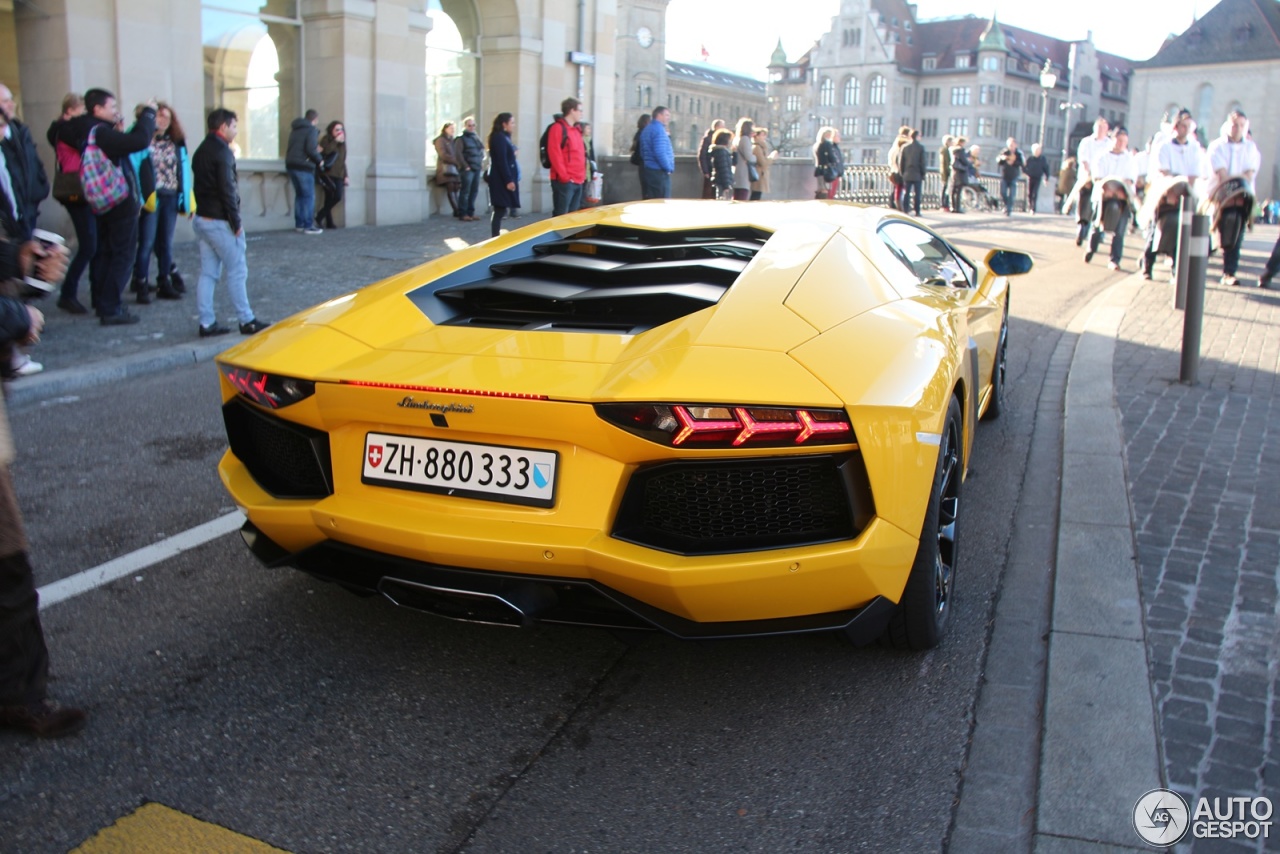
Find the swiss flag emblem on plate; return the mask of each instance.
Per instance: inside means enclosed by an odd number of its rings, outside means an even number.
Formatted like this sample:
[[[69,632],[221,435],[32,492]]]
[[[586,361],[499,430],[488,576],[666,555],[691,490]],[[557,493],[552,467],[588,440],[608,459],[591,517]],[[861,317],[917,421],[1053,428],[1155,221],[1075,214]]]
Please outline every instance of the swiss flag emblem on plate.
[[[380,464],[383,458],[383,447],[380,445],[370,445],[368,448],[368,460],[371,466],[377,468]]]

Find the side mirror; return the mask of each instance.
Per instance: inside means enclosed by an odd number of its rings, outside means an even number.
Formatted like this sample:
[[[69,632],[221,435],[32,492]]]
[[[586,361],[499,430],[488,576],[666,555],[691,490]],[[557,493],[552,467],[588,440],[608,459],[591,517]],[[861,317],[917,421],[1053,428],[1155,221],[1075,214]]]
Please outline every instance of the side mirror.
[[[1033,259],[1026,253],[1010,250],[992,249],[986,257],[986,264],[991,271],[999,276],[1011,276],[1022,275],[1030,272],[1033,266]]]

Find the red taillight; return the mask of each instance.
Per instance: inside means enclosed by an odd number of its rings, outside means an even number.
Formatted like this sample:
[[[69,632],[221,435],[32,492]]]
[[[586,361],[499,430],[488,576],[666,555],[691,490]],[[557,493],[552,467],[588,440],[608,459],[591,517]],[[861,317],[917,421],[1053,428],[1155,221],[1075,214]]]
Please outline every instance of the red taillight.
[[[761,446],[783,446],[831,444],[857,444],[845,410],[719,405],[616,404],[600,404],[595,407],[601,417],[619,427],[649,440],[675,447],[705,448],[714,447],[731,448]]]
[[[290,405],[306,398],[314,394],[315,386],[314,382],[222,364],[220,367],[224,376],[237,392],[260,406],[275,409]]]

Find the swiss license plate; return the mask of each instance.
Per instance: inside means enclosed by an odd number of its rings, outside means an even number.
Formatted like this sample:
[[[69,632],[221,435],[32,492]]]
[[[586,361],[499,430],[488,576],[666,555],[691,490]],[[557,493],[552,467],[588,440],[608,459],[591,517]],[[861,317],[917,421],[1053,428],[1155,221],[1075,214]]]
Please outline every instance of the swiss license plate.
[[[554,452],[511,447],[436,440],[370,432],[365,439],[362,482],[408,489],[543,507],[553,507],[559,454]]]

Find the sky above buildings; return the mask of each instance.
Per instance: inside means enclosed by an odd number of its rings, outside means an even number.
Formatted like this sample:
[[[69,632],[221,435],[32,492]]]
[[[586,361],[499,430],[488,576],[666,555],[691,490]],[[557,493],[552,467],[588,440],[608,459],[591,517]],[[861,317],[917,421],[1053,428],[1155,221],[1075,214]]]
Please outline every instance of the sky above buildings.
[[[730,6],[706,0],[671,0],[668,7],[666,57],[671,60],[696,63],[702,60],[704,47],[709,64],[763,80],[769,59],[780,38],[790,61],[798,59],[830,26],[831,18],[839,12],[840,0],[743,0]],[[1083,40],[1091,29],[1097,49],[1138,61],[1153,57],[1169,33],[1181,34],[1197,15],[1202,16],[1219,0],[1169,0],[1134,2],[1119,0],[1075,0],[1067,4],[1030,0],[986,0],[982,5],[963,0],[918,0],[918,20],[972,14],[987,18],[994,11],[1001,22],[1064,40]]]

